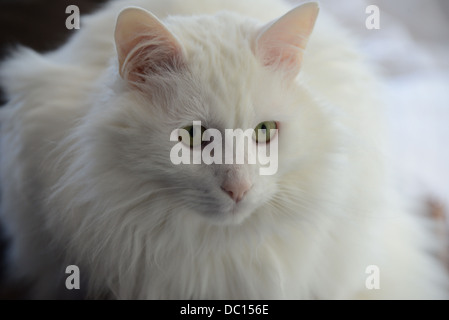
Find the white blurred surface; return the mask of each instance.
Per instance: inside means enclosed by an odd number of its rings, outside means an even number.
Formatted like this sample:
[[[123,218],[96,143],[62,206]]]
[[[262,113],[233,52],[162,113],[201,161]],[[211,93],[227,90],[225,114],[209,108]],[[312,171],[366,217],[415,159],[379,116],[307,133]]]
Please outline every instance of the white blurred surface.
[[[418,0],[347,0],[343,1],[320,0],[323,10],[329,11],[360,40],[361,47],[367,56],[379,69],[384,81],[393,159],[396,163],[397,172],[403,187],[410,193],[424,200],[435,199],[449,209],[449,0],[432,0],[428,1]],[[367,5],[377,5],[380,10],[380,30],[368,30],[365,26],[365,20],[370,15],[365,12]],[[294,4],[304,2],[297,0],[291,0]]]

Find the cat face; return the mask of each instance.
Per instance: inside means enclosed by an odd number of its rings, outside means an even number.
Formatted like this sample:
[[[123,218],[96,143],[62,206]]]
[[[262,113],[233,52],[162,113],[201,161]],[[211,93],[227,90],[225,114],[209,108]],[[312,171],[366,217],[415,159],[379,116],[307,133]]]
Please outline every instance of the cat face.
[[[274,23],[262,28],[257,24],[230,13],[222,13],[213,17],[179,18],[167,19],[167,26],[146,11],[135,8],[126,9],[119,15],[115,34],[120,74],[125,84],[125,90],[116,102],[115,126],[120,128],[117,139],[122,141],[121,156],[128,159],[133,174],[138,174],[141,181],[146,181],[169,197],[174,209],[180,212],[198,214],[214,224],[239,224],[274,198],[279,191],[279,180],[297,165],[298,155],[307,151],[307,142],[303,143],[301,151],[295,140],[301,140],[297,130],[298,125],[308,127],[300,113],[311,112],[306,108],[297,108],[301,105],[313,105],[308,93],[297,85],[295,79],[298,73],[307,39],[311,32],[317,13],[316,5],[309,4],[296,8]],[[223,154],[222,164],[174,164],[170,158],[170,151],[181,142],[169,140],[175,129],[184,128],[192,136],[202,133],[191,129],[193,121],[200,121],[203,129],[215,129],[225,138],[228,129],[254,129],[269,126],[278,130],[268,141],[247,140],[254,145],[276,146],[275,150],[270,150],[270,156],[276,156],[278,171],[272,175],[260,175],[262,163],[249,164],[247,155],[243,164],[225,162],[227,140],[214,148]],[[185,145],[183,150],[188,152],[191,146]]]

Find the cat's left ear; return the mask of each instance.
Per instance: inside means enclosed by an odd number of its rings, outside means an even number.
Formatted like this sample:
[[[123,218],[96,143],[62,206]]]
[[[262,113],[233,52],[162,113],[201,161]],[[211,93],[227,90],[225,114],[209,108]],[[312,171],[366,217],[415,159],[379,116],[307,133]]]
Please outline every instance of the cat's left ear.
[[[145,74],[175,69],[181,65],[183,60],[183,48],[176,38],[165,26],[159,19],[149,12],[143,9],[135,7],[130,7],[123,10],[119,15],[117,19],[115,31],[115,40],[119,63],[119,71],[122,78],[132,82],[142,82]]]
[[[263,28],[256,40],[255,53],[263,65],[286,71],[289,75],[296,76],[299,72],[301,65],[305,48],[314,26],[319,10],[317,2],[310,2],[299,6],[290,11],[279,19]]]

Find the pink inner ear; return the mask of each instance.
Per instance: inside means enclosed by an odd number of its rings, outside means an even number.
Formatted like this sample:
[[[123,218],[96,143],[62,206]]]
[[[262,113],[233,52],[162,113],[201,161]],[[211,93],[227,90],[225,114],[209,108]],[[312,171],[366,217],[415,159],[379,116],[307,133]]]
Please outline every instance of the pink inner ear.
[[[282,69],[297,73],[300,68],[304,51],[316,20],[318,12],[318,7],[316,3],[306,3],[292,10],[275,22],[264,29],[257,39],[256,46],[256,54],[259,58],[264,66],[271,66],[275,68]]]
[[[180,67],[182,59],[182,54],[181,49],[171,43],[169,39],[159,38],[148,35],[139,38],[133,50],[129,52],[123,64],[121,72],[126,79],[133,82],[144,82],[144,75],[147,75],[159,73],[164,70],[166,71],[176,69]]]
[[[301,59],[304,51],[300,45],[304,42],[304,48],[307,40],[296,40],[298,41],[292,40],[288,42],[277,41],[270,44],[265,44],[265,52],[261,54],[261,59],[264,66],[274,66],[280,68],[288,68],[286,69],[295,68],[299,68],[301,63]],[[286,43],[294,43],[298,43],[298,45],[288,44]]]
[[[138,8],[127,8],[121,12],[117,20],[115,35],[115,39],[118,56],[120,75],[125,79],[134,82],[143,82],[143,74],[149,74],[164,69],[173,69],[179,66],[181,59],[182,61],[183,51],[181,46],[173,34],[154,16],[145,10]]]

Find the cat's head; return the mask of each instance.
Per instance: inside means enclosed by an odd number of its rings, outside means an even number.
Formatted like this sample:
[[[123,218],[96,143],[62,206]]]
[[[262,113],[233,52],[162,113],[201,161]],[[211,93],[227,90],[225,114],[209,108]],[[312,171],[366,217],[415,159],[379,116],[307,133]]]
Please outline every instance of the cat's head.
[[[137,8],[126,8],[118,17],[115,33],[120,78],[110,118],[114,127],[114,142],[117,146],[117,157],[126,164],[136,180],[156,189],[159,197],[167,202],[167,206],[175,211],[199,214],[212,223],[240,223],[266,204],[276,198],[282,188],[280,181],[298,168],[302,159],[314,148],[314,140],[310,138],[310,130],[321,123],[319,112],[313,107],[315,103],[305,88],[300,85],[298,79],[305,49],[318,13],[318,7],[314,2],[297,7],[268,25],[225,11],[214,16],[170,17],[162,22],[145,10]],[[260,169],[265,166],[258,161],[254,164],[225,164],[226,129],[276,129],[272,135],[253,135],[252,146],[277,146],[270,150],[270,165],[276,166],[271,175],[262,175]],[[206,150],[217,158],[217,152],[222,151],[223,164],[175,164],[170,156],[193,150]],[[206,129],[215,129],[222,134],[222,144],[211,145],[219,142],[216,136],[211,143],[201,142],[201,134]],[[198,142],[188,136],[182,143],[177,140],[179,129],[192,136],[200,137]],[[193,128],[194,120],[202,123]]]

